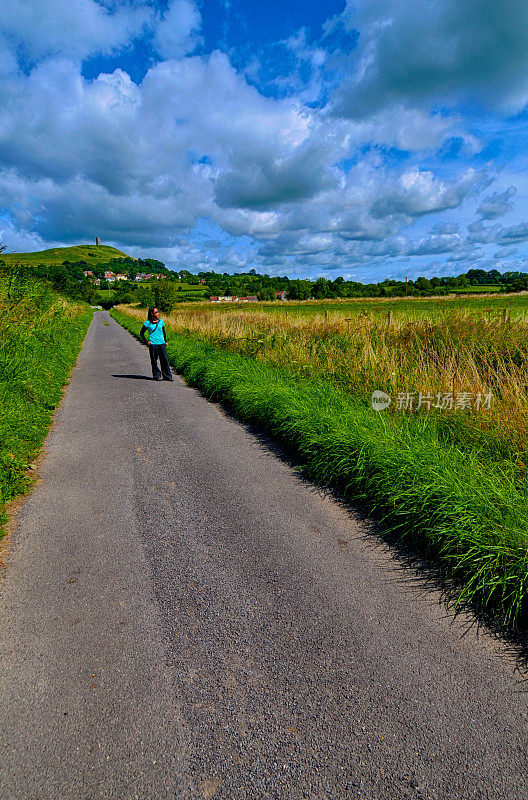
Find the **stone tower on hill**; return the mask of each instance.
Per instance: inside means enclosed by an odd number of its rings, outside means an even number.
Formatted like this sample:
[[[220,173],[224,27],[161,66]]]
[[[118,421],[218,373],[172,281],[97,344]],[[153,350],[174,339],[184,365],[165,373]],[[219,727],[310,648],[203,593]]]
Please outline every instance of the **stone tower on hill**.
[[[100,237],[96,237],[96,245],[100,245]]]

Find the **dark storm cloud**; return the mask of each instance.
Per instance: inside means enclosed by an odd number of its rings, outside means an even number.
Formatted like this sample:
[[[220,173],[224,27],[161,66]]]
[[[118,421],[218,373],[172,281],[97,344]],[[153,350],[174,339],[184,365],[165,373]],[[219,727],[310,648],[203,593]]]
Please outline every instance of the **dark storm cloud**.
[[[403,102],[412,106],[441,101],[442,105],[466,100],[475,101],[512,113],[524,108],[528,98],[528,74],[526,70],[526,53],[528,49],[528,5],[522,0],[463,0],[364,0],[350,4],[338,22],[359,31],[358,45],[351,55],[351,77],[343,82],[337,94],[336,109],[345,116],[360,117],[396,103]]]

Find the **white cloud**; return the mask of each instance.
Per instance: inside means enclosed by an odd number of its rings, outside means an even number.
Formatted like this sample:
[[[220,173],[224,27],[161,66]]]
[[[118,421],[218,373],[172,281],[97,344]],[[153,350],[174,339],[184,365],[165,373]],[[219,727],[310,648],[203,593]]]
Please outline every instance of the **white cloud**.
[[[528,241],[528,220],[524,220],[524,221],[514,226],[502,228],[500,235],[497,239],[497,244],[508,246],[521,243]]]
[[[421,256],[426,255],[450,253],[459,249],[464,244],[459,234],[455,233],[453,234],[433,234],[414,241],[405,236],[399,236],[386,239],[382,242],[371,245],[368,250],[370,255],[394,256]]]
[[[76,65],[65,59],[50,59],[36,66],[28,76],[19,73],[0,86],[0,102],[4,93],[6,111],[0,123],[0,152],[4,203],[14,203],[19,224],[25,224],[38,234],[53,239],[91,238],[96,227],[106,239],[119,237],[124,242],[146,237],[149,225],[153,242],[169,241],[181,228],[191,227],[200,216],[214,216],[214,190],[222,176],[230,176],[232,193],[243,191],[232,177],[251,164],[272,175],[277,190],[290,197],[314,192],[312,177],[304,178],[313,167],[321,183],[324,179],[324,162],[318,141],[311,145],[309,115],[290,103],[264,98],[236,73],[225,56],[217,52],[207,59],[195,58],[164,62],[152,68],[139,87],[121,70],[101,75],[93,82],[83,80]],[[238,229],[248,233],[268,227],[270,216],[252,214],[240,204],[245,213],[237,218]],[[254,204],[263,205],[262,198],[255,197]],[[16,181],[16,191],[6,192]],[[68,195],[72,208],[67,211]]]
[[[458,207],[469,193],[485,186],[489,182],[489,178],[485,172],[478,172],[471,168],[462,175],[453,181],[447,182],[436,177],[433,172],[429,170],[423,171],[416,168],[404,172],[394,181],[383,188],[372,205],[372,215],[381,218],[396,214],[416,217]]]
[[[503,229],[501,225],[497,224],[493,226],[485,226],[481,220],[477,220],[468,226],[468,234],[467,239],[470,244],[488,244],[498,241],[500,235]]]
[[[503,259],[512,257],[516,255],[519,249],[515,247],[506,247],[500,250],[495,253],[493,257],[497,259]]]
[[[491,166],[478,170],[463,166],[483,144],[466,129],[461,113],[430,113],[423,92],[413,106],[405,92],[389,91],[382,80],[381,59],[386,33],[376,27],[378,0],[360,14],[372,59],[354,83],[356,97],[375,78],[380,99],[369,116],[359,112],[350,120],[307,101],[319,95],[327,54],[308,41],[306,30],[284,43],[296,59],[290,91],[297,80],[298,92],[290,97],[264,96],[222,52],[188,56],[200,42],[200,12],[192,0],[173,0],[162,15],[150,3],[101,3],[80,0],[50,29],[55,0],[40,5],[24,0],[17,11],[9,1],[5,19],[0,21],[0,42],[9,40],[10,49],[0,50],[0,215],[14,250],[31,244],[90,241],[96,235],[126,248],[166,254],[166,259],[199,268],[201,264],[241,268],[247,264],[284,273],[350,270],[443,254],[452,258],[482,257],[478,246],[496,242],[501,248],[528,239],[526,225],[485,227],[480,219],[463,235],[458,224],[446,222],[444,212],[464,209],[463,213],[491,220],[510,209],[514,186],[478,201],[477,195],[490,184]],[[161,58],[137,85],[123,68],[87,81],[82,75],[80,62],[85,56],[118,51],[146,29]],[[440,165],[432,152],[453,136],[463,141],[459,167]],[[192,237],[203,219],[218,225],[220,232],[203,246]],[[302,87],[302,65],[310,66],[310,85]],[[26,30],[29,19],[42,23],[42,31]],[[430,216],[435,225],[427,234],[424,221]],[[351,99],[351,82],[339,97]],[[358,57],[365,58],[367,45],[359,45]],[[26,56],[20,69],[15,54]],[[397,14],[391,0],[387,11]],[[406,18],[408,5],[399,12]]]
[[[513,209],[514,205],[511,199],[516,193],[517,189],[513,186],[509,186],[504,192],[500,193],[496,192],[489,196],[483,199],[477,210],[478,213],[485,219],[493,219],[503,215]]]
[[[388,111],[382,110],[366,119],[362,119],[351,129],[354,133],[357,141],[372,142],[382,145],[393,146],[406,151],[418,151],[436,148],[447,136],[460,135],[466,140],[468,147],[478,150],[479,146],[475,139],[462,132],[459,122],[455,118],[439,115],[432,115],[416,108],[407,108],[399,103]]]
[[[172,0],[157,26],[154,39],[158,52],[165,58],[179,58],[188,53],[192,53],[201,41],[199,34],[201,23],[200,13],[195,3],[190,0]]]
[[[0,31],[14,46],[17,52],[26,60],[33,62],[49,56],[58,55],[80,60],[97,53],[110,53],[118,50],[140,34],[153,19],[153,12],[147,3],[120,2],[115,11],[111,11],[102,4],[93,0],[77,0],[65,3],[60,0],[4,0],[0,20]]]

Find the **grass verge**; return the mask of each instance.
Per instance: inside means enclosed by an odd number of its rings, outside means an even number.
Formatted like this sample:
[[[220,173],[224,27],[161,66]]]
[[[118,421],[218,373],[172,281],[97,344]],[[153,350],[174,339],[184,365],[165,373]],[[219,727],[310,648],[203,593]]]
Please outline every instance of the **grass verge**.
[[[480,451],[460,447],[442,438],[433,417],[392,417],[374,412],[366,402],[340,390],[327,381],[302,380],[283,369],[212,346],[191,335],[173,334],[168,345],[169,360],[191,385],[199,387],[209,399],[226,401],[241,420],[257,423],[300,455],[308,475],[318,483],[339,488],[352,501],[361,501],[369,513],[381,518],[388,531],[407,540],[429,557],[434,556],[456,588],[457,603],[469,603],[511,627],[526,625],[528,569],[528,502],[525,485],[520,487],[514,472],[505,461],[483,458]],[[115,308],[111,316],[137,337],[142,323]]]
[[[5,532],[3,526],[6,521],[5,503],[28,490],[32,479],[28,473],[29,465],[41,446],[51,423],[53,413],[62,396],[62,389],[75,362],[93,314],[92,310],[84,305],[67,302],[46,285],[22,271],[5,270],[0,273],[0,338],[2,342],[0,353],[0,401],[2,412],[0,419],[0,539]]]

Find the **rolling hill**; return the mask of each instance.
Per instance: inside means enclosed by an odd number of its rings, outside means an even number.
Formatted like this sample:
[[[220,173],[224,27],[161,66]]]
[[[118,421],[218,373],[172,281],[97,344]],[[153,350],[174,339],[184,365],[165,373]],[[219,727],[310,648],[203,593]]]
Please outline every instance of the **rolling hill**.
[[[133,258],[127,254],[111,246],[99,245],[81,245],[75,246],[49,249],[26,253],[0,253],[0,262],[4,261],[6,265],[34,265],[43,264],[48,265],[61,264],[65,261],[76,262],[84,260],[91,266],[95,266],[100,263],[105,263],[115,258]]]

